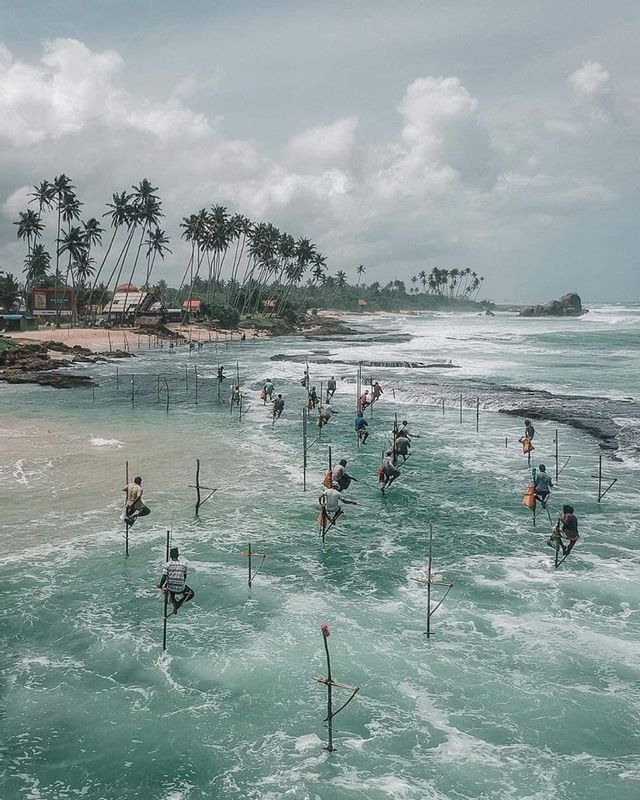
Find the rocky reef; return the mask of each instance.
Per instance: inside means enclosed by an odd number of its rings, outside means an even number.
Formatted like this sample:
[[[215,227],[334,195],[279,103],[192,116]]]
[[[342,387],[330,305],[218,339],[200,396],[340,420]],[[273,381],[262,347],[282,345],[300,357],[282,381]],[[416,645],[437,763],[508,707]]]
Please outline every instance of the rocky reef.
[[[573,317],[580,316],[588,312],[583,308],[580,296],[576,293],[567,293],[558,299],[549,301],[544,304],[525,306],[520,310],[519,316],[524,317]]]
[[[93,354],[91,350],[78,345],[70,347],[60,342],[49,341],[42,343],[31,343],[8,347],[0,353],[0,380],[10,384],[34,384],[62,389],[69,388],[94,386],[95,384],[89,376],[62,371],[57,371],[76,363],[95,363],[107,361],[111,358],[129,358],[132,354],[122,351],[116,351],[108,354],[109,358]]]

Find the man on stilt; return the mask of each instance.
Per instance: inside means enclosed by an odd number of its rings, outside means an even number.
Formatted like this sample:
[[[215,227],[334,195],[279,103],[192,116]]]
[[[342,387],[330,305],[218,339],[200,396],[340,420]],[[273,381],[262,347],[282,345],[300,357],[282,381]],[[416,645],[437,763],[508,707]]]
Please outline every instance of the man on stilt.
[[[130,528],[138,518],[151,514],[150,510],[142,500],[143,491],[142,486],[142,477],[136,476],[133,482],[126,485],[123,490],[127,494],[125,513],[125,521]]]
[[[177,547],[173,547],[170,551],[170,560],[165,563],[160,581],[157,585],[158,588],[169,592],[169,598],[172,604],[173,610],[173,614],[176,615],[184,602],[192,600],[195,595],[194,591],[186,584],[187,572],[187,566],[184,560],[179,557],[179,551]]]
[[[341,493],[339,484],[334,480],[329,488],[324,489],[319,496],[318,500],[321,507],[320,513],[318,521],[322,531],[322,535],[323,539],[329,529],[335,525],[339,517],[344,513],[340,504],[357,505],[356,501],[343,497]]]
[[[546,545],[556,548],[559,546],[562,550],[564,557],[569,556],[579,537],[578,528],[578,521],[573,506],[565,504],[556,524]],[[565,546],[561,539],[566,539],[569,544]]]

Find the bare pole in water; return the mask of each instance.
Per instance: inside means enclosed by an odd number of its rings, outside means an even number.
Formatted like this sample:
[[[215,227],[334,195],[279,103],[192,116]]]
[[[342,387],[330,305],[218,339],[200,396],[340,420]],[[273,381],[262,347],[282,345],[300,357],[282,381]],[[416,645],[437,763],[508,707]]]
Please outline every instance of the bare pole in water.
[[[199,510],[201,503],[200,477],[200,459],[196,459],[196,474],[195,478],[196,496],[196,500],[195,513],[198,517]]]
[[[555,437],[554,441],[555,445],[555,480],[557,484],[559,475],[559,446],[558,429],[555,429]]]
[[[185,390],[189,391],[188,390],[189,388],[188,371],[188,366],[185,362]]]
[[[135,374],[133,374],[131,380],[131,406],[133,407],[135,403]]]
[[[480,432],[479,431],[479,425],[480,405],[479,396],[477,396],[476,401],[476,433]]]
[[[417,582],[427,587],[427,626],[426,635],[429,639],[432,634],[431,629],[431,618],[444,601],[453,587],[453,582],[433,581],[432,562],[433,564],[432,553],[432,547],[433,529],[430,523],[429,530],[429,546],[428,555],[427,576],[427,580],[417,579],[413,579]],[[432,608],[431,603],[432,599],[431,586],[438,586],[447,587],[445,594],[436,605]]]
[[[357,397],[356,400],[356,407],[357,413],[360,413],[362,409],[361,406],[361,399],[360,401],[361,393],[362,367],[361,362],[358,367],[357,373],[356,388],[356,393]]]
[[[251,542],[249,542],[247,551],[240,553],[244,556],[247,556],[248,560],[248,586],[250,590],[254,580],[261,568],[267,556],[265,553],[259,553],[252,550]],[[255,555],[261,557],[261,561],[257,568],[253,571],[252,560]]]
[[[353,700],[360,688],[335,682],[332,677],[331,662],[328,644],[328,638],[330,634],[329,626],[324,622],[321,626],[327,666],[327,677],[316,677],[315,681],[326,686],[327,690],[327,715],[324,721],[327,723],[328,733],[328,741],[325,749],[330,752],[336,751],[333,745],[333,719]],[[333,689],[334,687],[351,691],[349,698],[335,711],[333,709]]]
[[[329,445],[328,450],[329,472],[330,471],[332,471],[332,449]]]
[[[601,454],[599,457],[598,475],[591,475],[598,478],[598,494],[597,501],[599,504],[604,497],[617,481],[619,479],[614,478],[604,490],[602,490],[603,479],[602,468],[602,461],[603,457]]]
[[[306,492],[306,482],[307,460],[307,420],[308,412],[306,407],[303,407],[302,418],[303,449],[303,491]]]
[[[169,413],[170,397],[170,392],[169,385],[166,378],[163,378],[164,382],[166,394],[166,411],[167,415]]]
[[[197,406],[198,402],[198,373],[197,366],[194,366],[195,386],[195,403]]]
[[[126,518],[127,511],[128,495],[128,489],[125,493],[125,556],[129,558],[129,524]],[[125,486],[129,486],[129,464],[128,459],[125,464]]]
[[[109,346],[109,351],[111,354],[112,350],[112,343],[111,339],[110,332],[108,329],[107,331]]]
[[[463,396],[461,392],[459,399],[459,421],[461,425],[463,421]]]
[[[200,483],[200,459],[196,459],[195,485],[189,485],[189,488],[194,488],[196,491],[196,495],[195,516],[198,517],[201,506],[208,501],[217,490],[217,488],[215,488],[204,486]],[[210,492],[203,500],[201,496],[201,489]]]
[[[117,364],[116,367],[116,388],[119,392],[119,368]]]
[[[164,602],[163,625],[163,642],[162,646],[163,652],[166,651],[167,641],[167,627],[169,594],[168,585],[165,584],[164,589]],[[170,531],[167,529],[166,537],[165,563],[169,562],[170,536]]]
[[[328,741],[326,749],[330,752],[334,751],[333,742],[333,734],[332,721],[333,717],[332,696],[333,682],[332,677],[330,655],[328,647],[328,637],[323,634],[323,641],[325,650],[327,667],[327,711],[328,733]]]
[[[445,414],[445,400],[446,399],[442,398],[442,411],[443,417]]]

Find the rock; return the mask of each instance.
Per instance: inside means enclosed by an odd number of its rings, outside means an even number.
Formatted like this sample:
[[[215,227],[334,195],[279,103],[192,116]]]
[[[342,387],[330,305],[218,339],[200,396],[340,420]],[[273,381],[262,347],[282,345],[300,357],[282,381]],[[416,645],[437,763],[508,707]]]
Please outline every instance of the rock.
[[[551,300],[544,304],[524,306],[520,311],[518,316],[525,317],[549,317],[547,316],[562,317],[569,316],[573,317],[582,315],[588,311],[583,309],[580,296],[576,293],[569,293],[564,295],[557,300]]]
[[[133,357],[136,355],[126,351],[119,350],[115,350],[104,354],[107,359],[121,359]]]
[[[43,386],[48,386],[61,389],[82,387],[80,388],[87,388],[96,385],[92,379],[88,376],[63,373],[56,373],[47,371],[41,372],[25,372],[8,369],[3,372],[2,379],[8,383],[13,384],[37,384]]]

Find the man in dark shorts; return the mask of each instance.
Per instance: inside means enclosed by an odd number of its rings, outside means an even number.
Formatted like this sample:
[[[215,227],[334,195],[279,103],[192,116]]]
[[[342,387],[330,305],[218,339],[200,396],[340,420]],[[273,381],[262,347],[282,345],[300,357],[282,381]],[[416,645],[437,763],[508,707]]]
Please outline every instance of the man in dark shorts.
[[[555,547],[559,544],[562,549],[564,557],[569,555],[576,543],[579,537],[578,528],[578,521],[572,506],[567,504],[563,506],[563,511],[547,543],[550,546]],[[565,546],[561,540],[565,538],[569,544]]]
[[[173,607],[173,615],[177,614],[183,603],[192,600],[195,594],[193,590],[186,584],[187,570],[187,566],[184,560],[180,559],[178,548],[175,547],[170,550],[170,560],[165,563],[160,581],[156,587],[169,592],[169,598]],[[176,598],[180,595],[180,599]]]

